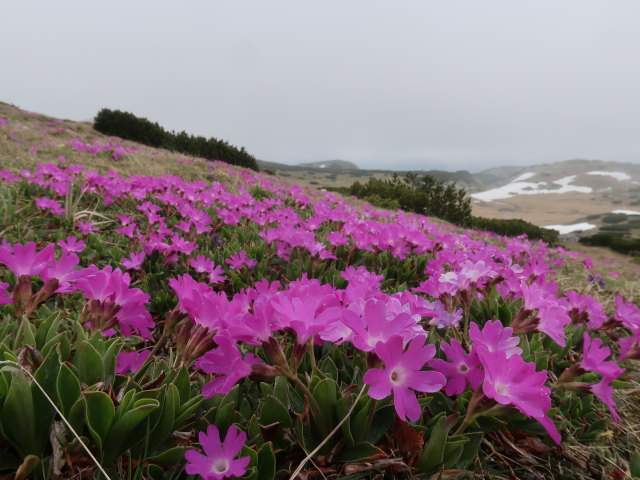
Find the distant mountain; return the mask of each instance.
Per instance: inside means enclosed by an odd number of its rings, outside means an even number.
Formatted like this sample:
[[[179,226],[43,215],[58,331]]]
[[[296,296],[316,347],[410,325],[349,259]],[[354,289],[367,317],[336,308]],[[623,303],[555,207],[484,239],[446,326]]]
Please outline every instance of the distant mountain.
[[[342,160],[329,160],[325,161],[321,161],[301,163],[298,165],[302,167],[318,168],[330,170],[359,170],[359,167],[355,164],[351,162]]]

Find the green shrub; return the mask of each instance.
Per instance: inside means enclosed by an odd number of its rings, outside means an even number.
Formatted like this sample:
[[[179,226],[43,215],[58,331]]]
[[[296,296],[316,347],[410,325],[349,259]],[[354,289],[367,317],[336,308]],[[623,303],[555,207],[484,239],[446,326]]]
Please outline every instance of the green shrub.
[[[628,238],[620,237],[619,234],[614,234],[606,232],[602,232],[589,236],[580,238],[579,242],[591,246],[602,246],[610,248],[615,251],[625,254],[636,255],[640,255],[640,238]]]
[[[454,183],[446,184],[430,175],[423,175],[422,177],[410,172],[402,179],[395,173],[392,179],[384,180],[373,178],[369,178],[367,183],[363,184],[357,181],[350,187],[350,194],[364,199],[373,197],[375,201],[388,200],[395,200],[400,208],[406,211],[437,217],[459,225],[467,225],[471,219],[471,208],[470,199],[464,189],[456,187]]]
[[[529,239],[536,240],[542,240],[553,245],[557,240],[560,233],[555,230],[545,229],[523,220],[519,219],[500,219],[492,218],[474,217],[470,226],[479,230],[487,230],[501,235],[513,237],[526,234]]]
[[[621,222],[626,220],[627,219],[627,215],[626,214],[618,213],[611,213],[613,214],[609,214],[602,216],[602,222],[608,224],[620,223]]]
[[[138,117],[131,113],[103,108],[99,111],[94,120],[94,128],[98,131],[107,135],[115,136],[158,148],[163,148],[186,154],[211,160],[219,160],[223,162],[257,171],[259,170],[255,157],[251,155],[242,147],[238,148],[223,140],[190,135],[183,131],[178,133],[167,131],[156,122],[152,122],[145,118]]]

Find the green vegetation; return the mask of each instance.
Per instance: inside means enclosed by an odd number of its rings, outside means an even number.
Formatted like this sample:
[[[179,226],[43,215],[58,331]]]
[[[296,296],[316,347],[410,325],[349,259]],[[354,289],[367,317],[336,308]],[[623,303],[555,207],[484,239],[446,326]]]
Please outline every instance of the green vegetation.
[[[465,190],[457,187],[453,183],[447,184],[430,175],[420,176],[410,172],[402,180],[396,173],[391,180],[382,180],[370,177],[366,184],[355,182],[350,188],[350,194],[368,201],[376,206],[380,206],[379,198],[386,204],[388,200],[395,200],[401,209],[412,212],[437,217],[455,224],[462,225],[467,224],[471,219],[471,207],[470,200]],[[384,208],[388,208],[385,204]]]
[[[327,190],[353,195],[381,208],[392,209],[400,208],[404,210],[436,217],[450,222],[456,225],[482,230],[488,230],[498,234],[513,237],[525,234],[531,239],[536,240],[540,239],[550,243],[557,241],[559,233],[555,231],[542,228],[520,219],[492,219],[472,216],[470,199],[463,188],[458,188],[452,183],[447,184],[428,174],[420,175],[410,172],[402,179],[396,174],[389,180],[370,178],[366,184],[356,182],[349,188],[344,187],[327,188]]]
[[[558,240],[559,232],[555,230],[552,230],[539,227],[529,222],[519,219],[501,219],[477,217],[473,217],[471,225],[474,229],[491,231],[501,235],[513,237],[526,234],[529,239],[536,240],[542,240],[550,244],[554,244]]]
[[[605,232],[601,232],[587,237],[580,238],[580,243],[590,246],[603,246],[624,254],[636,255],[640,255],[640,238],[628,238],[622,237],[618,234]]]
[[[223,140],[190,135],[183,131],[177,133],[167,131],[156,122],[152,122],[145,118],[138,117],[131,113],[103,108],[97,114],[93,125],[96,130],[107,135],[117,136],[127,140],[139,142],[152,147],[161,148],[211,160],[218,160],[234,165],[252,169],[258,171],[259,169],[255,158],[242,147],[239,149]]]
[[[602,219],[601,219],[603,223],[612,224],[619,223],[624,221],[629,217],[625,214],[621,213],[613,213],[602,216]]]

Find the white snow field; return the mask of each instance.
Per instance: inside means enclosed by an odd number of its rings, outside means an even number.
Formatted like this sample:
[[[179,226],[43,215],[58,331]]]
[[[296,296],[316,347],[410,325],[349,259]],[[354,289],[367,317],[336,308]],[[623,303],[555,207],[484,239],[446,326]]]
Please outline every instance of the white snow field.
[[[630,180],[631,176],[626,173],[622,172],[618,172],[598,171],[591,171],[586,173],[589,175],[610,176],[620,181]]]
[[[630,210],[615,210],[611,213],[617,214],[636,215],[640,215],[640,211]]]
[[[500,187],[477,193],[471,195],[473,199],[489,202],[497,200],[509,198],[519,195],[526,195],[541,194],[574,192],[587,193],[592,193],[591,187],[571,185],[571,182],[575,179],[575,175],[562,178],[551,182],[561,186],[555,189],[542,188],[543,185],[548,185],[547,182],[528,182],[522,181],[536,174],[528,172],[519,176],[510,183]]]
[[[596,228],[596,225],[584,222],[580,223],[568,225],[550,225],[542,227],[543,228],[556,230],[560,232],[560,234],[565,234],[580,231],[590,230],[591,229]]]

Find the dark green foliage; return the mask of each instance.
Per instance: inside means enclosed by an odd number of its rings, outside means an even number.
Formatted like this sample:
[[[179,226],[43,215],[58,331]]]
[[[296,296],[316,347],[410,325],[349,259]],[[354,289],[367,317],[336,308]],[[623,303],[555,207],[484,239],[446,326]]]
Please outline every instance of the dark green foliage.
[[[618,234],[614,234],[605,232],[601,232],[587,237],[580,238],[580,243],[591,246],[601,246],[608,247],[615,251],[625,254],[640,255],[640,238],[626,238],[622,237]]]
[[[519,219],[502,219],[475,217],[474,216],[470,225],[474,229],[491,231],[501,235],[513,237],[526,234],[529,239],[534,240],[542,240],[548,243],[552,244],[556,242],[558,238],[559,232],[539,227],[529,222]]]
[[[627,219],[627,215],[626,214],[618,213],[611,213],[613,214],[609,214],[602,216],[602,222],[605,223],[610,224],[619,223]]]
[[[127,140],[139,142],[152,147],[163,148],[186,154],[211,160],[219,160],[230,164],[252,169],[258,171],[256,159],[246,151],[244,147],[238,148],[223,140],[190,135],[183,131],[177,133],[167,131],[156,122],[152,122],[145,118],[138,117],[131,113],[103,108],[99,111],[94,120],[94,128],[98,131],[107,135],[117,136]]]
[[[428,174],[420,176],[414,173],[409,172],[402,180],[396,173],[391,180],[382,180],[371,177],[365,185],[357,181],[348,189],[348,193],[381,208],[394,209],[401,208],[403,210],[441,218],[457,225],[482,230],[489,230],[501,235],[510,236],[517,236],[525,234],[532,240],[540,239],[550,243],[557,241],[558,232],[541,228],[521,219],[492,219],[472,216],[470,200],[463,188],[457,188],[453,183],[447,184]],[[327,190],[336,191],[340,193],[347,193],[347,189],[327,188]]]
[[[471,208],[470,199],[464,189],[458,188],[452,183],[446,184],[430,175],[420,175],[409,172],[402,180],[396,173],[390,181],[370,178],[366,184],[355,182],[350,189],[350,194],[362,199],[369,200],[375,205],[386,207],[386,202],[392,200],[393,204],[406,211],[437,217],[459,225],[466,225],[471,219]]]

